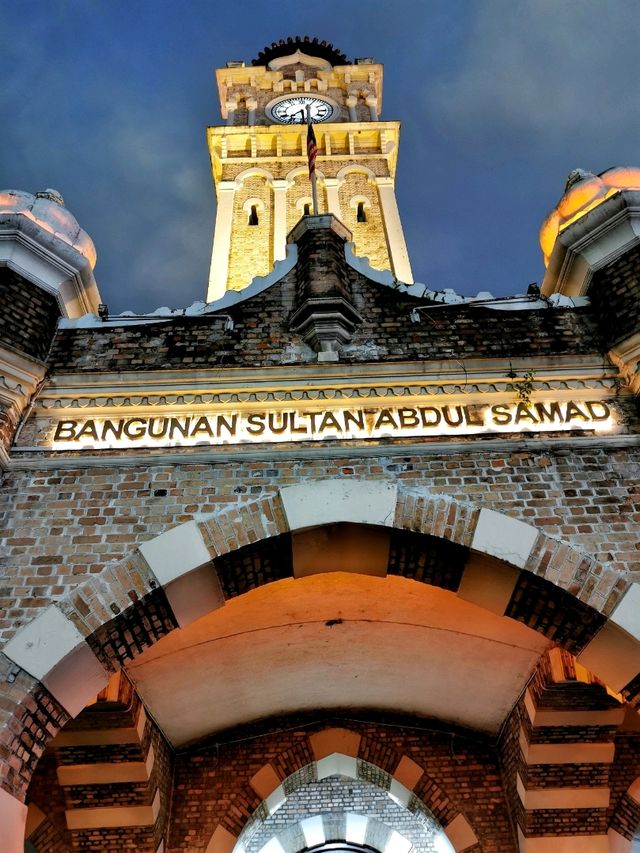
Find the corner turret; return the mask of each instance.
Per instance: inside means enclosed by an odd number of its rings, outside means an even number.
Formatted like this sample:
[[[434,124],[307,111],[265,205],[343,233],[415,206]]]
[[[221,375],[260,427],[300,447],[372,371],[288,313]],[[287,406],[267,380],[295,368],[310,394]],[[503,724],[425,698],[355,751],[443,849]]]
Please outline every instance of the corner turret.
[[[620,369],[622,374],[637,394],[640,389],[640,167],[614,167],[598,175],[582,170],[574,170],[569,176],[563,196],[543,224],[539,235],[547,269],[542,285],[543,296],[559,293],[570,297],[588,295],[594,308],[609,357]]]
[[[13,190],[0,191],[0,452],[8,447],[22,412],[45,375],[45,361],[60,317],[73,318],[97,311],[101,300],[93,274],[96,258],[94,243],[65,206],[61,196],[56,190],[49,189],[35,194]]]

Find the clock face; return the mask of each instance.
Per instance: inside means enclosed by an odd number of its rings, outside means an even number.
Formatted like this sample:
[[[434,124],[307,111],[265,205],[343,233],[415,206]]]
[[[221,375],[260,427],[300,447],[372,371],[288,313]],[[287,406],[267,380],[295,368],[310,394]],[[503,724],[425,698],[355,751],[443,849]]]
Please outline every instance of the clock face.
[[[295,96],[277,101],[266,110],[275,121],[285,124],[300,124],[307,123],[309,113],[312,122],[316,123],[330,120],[336,111],[334,106],[329,102],[321,98],[310,96]]]

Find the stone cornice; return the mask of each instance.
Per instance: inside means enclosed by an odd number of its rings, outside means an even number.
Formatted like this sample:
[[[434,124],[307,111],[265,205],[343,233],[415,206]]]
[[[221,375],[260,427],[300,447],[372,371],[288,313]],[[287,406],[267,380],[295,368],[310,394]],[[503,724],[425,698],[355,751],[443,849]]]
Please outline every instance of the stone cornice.
[[[172,410],[188,406],[242,406],[248,408],[270,404],[346,402],[394,398],[418,399],[445,395],[462,399],[489,397],[495,394],[513,393],[532,364],[531,359],[495,360],[478,359],[461,362],[409,362],[355,365],[311,364],[266,368],[231,368],[190,371],[151,371],[123,374],[59,374],[51,377],[39,395],[37,410],[53,414],[56,410],[83,409],[115,410],[119,408]],[[580,357],[563,356],[540,359],[535,365],[534,387],[540,391],[553,391],[555,396],[570,395],[577,390],[602,389],[615,390],[619,374],[616,368],[595,355]],[[506,376],[512,368],[515,378]]]
[[[352,444],[336,441],[317,447],[302,447],[288,444],[274,445],[253,449],[243,445],[232,448],[224,447],[173,450],[165,448],[159,451],[148,450],[143,453],[113,451],[94,454],[83,451],[72,451],[65,455],[58,452],[45,454],[38,448],[13,448],[11,457],[4,457],[0,448],[0,463],[5,469],[26,470],[132,467],[179,464],[192,465],[256,461],[320,459],[352,459],[372,457],[388,458],[413,456],[420,457],[436,454],[459,454],[507,452],[513,453],[524,452],[538,453],[589,448],[640,448],[640,435],[575,435],[558,437],[539,435],[534,438],[488,438],[453,441],[409,442],[384,445],[378,443]]]
[[[16,404],[20,409],[24,406],[44,377],[46,370],[46,365],[42,362],[25,355],[12,348],[0,345],[0,399],[12,405]]]
[[[476,401],[482,398],[503,398],[505,394],[515,393],[518,380],[495,383],[460,383],[449,385],[392,386],[388,385],[338,389],[330,388],[295,390],[281,389],[254,392],[248,391],[196,394],[182,393],[136,394],[127,396],[114,394],[107,397],[89,397],[41,398],[38,402],[38,411],[46,411],[52,415],[72,409],[88,412],[96,410],[114,412],[121,409],[141,410],[152,408],[160,412],[174,411],[185,408],[241,406],[248,409],[280,404],[289,405],[295,403],[319,404],[388,399],[425,400],[445,396],[452,401]],[[552,392],[556,400],[575,396],[575,391],[604,390],[614,392],[618,386],[614,378],[597,380],[543,381],[535,382],[538,392]]]
[[[306,125],[253,125],[249,126],[217,126],[207,128],[207,139],[212,158],[213,175],[217,187],[222,178],[222,164],[246,164],[246,168],[260,167],[273,173],[273,178],[278,177],[277,171],[282,169],[282,163],[289,163],[291,170],[306,163]],[[314,129],[318,143],[317,170],[333,178],[344,160],[353,160],[354,155],[340,148],[346,132],[354,137],[356,163],[375,160],[385,162],[393,179],[396,172],[400,127],[399,121],[378,121],[374,122],[329,122],[315,125]],[[274,134],[281,136],[299,136],[295,152],[278,154],[267,144]],[[251,145],[252,140],[256,142],[256,154],[240,156],[236,152],[228,155],[227,148],[231,137],[235,137],[234,148],[241,150]],[[359,151],[356,144],[366,135],[376,138],[378,150]],[[325,137],[329,139],[331,154],[326,152]],[[265,144],[257,144],[260,137],[264,137]],[[238,144],[238,137],[243,144]]]

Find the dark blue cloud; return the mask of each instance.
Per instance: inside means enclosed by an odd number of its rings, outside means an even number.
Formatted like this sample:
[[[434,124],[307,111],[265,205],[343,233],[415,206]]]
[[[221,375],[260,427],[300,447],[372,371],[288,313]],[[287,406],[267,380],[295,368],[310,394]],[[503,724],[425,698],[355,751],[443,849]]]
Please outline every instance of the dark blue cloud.
[[[384,118],[403,120],[397,193],[416,278],[435,288],[452,287],[466,294],[488,289],[497,294],[520,292],[543,273],[537,241],[538,226],[561,192],[566,172],[578,165],[598,171],[615,163],[634,162],[640,126],[634,74],[640,22],[635,1],[559,3],[555,0],[427,2],[327,0],[323,5],[240,0],[230,5],[197,0],[182,4],[155,0],[97,2],[50,0],[21,4],[0,0],[0,61],[3,132],[0,136],[0,186],[36,191],[50,185],[60,190],[69,208],[93,238],[98,249],[97,281],[112,310],[145,310],[161,304],[184,305],[205,295],[215,206],[204,128],[220,121],[212,70],[230,58],[252,59],[265,44],[289,34],[306,33],[330,40],[350,56],[371,55],[385,64]]]

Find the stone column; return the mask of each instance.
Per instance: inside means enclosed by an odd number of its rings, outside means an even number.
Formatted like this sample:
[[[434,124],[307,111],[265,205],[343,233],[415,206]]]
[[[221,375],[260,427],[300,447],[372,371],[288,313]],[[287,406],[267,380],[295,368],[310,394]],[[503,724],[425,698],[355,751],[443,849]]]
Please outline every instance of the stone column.
[[[346,105],[348,109],[349,115],[349,120],[353,122],[357,121],[356,107],[357,103],[357,98],[353,96],[349,96],[346,100]]]
[[[255,125],[256,112],[257,106],[257,100],[254,98],[246,98],[246,104],[248,112],[248,125],[251,126]]]
[[[226,103],[227,113],[227,118],[226,123],[228,127],[234,125],[235,115],[237,105],[235,101],[229,101]]]
[[[337,178],[325,178],[324,182],[326,191],[327,205],[327,209],[326,213],[332,214],[342,222],[342,215],[340,205],[338,187],[339,183]]]
[[[273,194],[273,261],[282,260],[286,258],[286,241],[287,233],[286,210],[288,181],[284,179],[276,179],[272,180]]]
[[[389,252],[394,274],[397,279],[405,283],[413,283],[413,278],[395,194],[394,179],[390,177],[376,177],[375,180],[378,190]]]
[[[365,102],[369,109],[370,113],[371,121],[378,122],[377,101],[375,96],[368,96]]]
[[[227,289],[227,284],[235,193],[237,186],[236,181],[220,181],[217,186],[217,208],[207,300],[213,301],[222,297]]]

